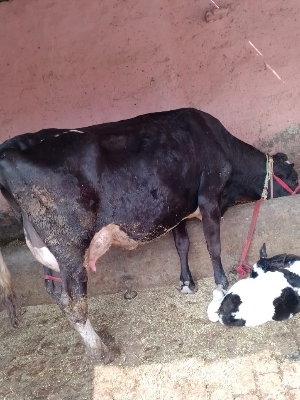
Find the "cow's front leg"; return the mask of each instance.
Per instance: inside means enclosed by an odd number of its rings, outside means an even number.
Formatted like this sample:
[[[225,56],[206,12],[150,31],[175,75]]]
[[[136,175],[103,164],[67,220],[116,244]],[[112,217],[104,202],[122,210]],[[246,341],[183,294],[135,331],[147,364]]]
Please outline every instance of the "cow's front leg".
[[[72,269],[64,268],[61,273],[62,283],[62,291],[59,301],[59,305],[65,315],[71,324],[80,335],[86,347],[87,352],[92,356],[100,360],[104,363],[108,363],[111,359],[111,355],[109,350],[105,344],[102,341],[94,330],[88,317],[87,292],[87,270],[83,267],[76,269]]]
[[[181,289],[181,293],[190,293],[194,292],[195,288],[195,284],[190,271],[188,263],[189,239],[188,234],[186,228],[186,223],[183,219],[176,227],[174,227],[172,231],[175,243],[176,248],[180,259],[181,267],[180,281]]]
[[[228,281],[225,274],[224,270],[222,266],[220,254],[221,254],[220,231],[220,226],[221,214],[219,205],[216,197],[212,198],[207,198],[209,197],[199,195],[199,199],[198,197],[200,211],[202,215],[202,221],[204,234],[212,263],[214,274],[215,283],[219,286],[220,284],[225,291],[228,287]]]

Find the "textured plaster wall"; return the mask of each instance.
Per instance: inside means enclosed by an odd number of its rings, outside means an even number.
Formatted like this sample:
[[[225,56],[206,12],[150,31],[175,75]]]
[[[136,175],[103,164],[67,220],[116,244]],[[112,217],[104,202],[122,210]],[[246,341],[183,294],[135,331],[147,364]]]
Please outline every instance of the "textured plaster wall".
[[[286,146],[280,142],[279,132],[300,122],[299,112],[300,96],[300,55],[299,0],[235,0],[230,4],[224,0],[215,0],[218,6],[229,6],[229,14],[222,19],[209,23],[205,22],[205,11],[216,8],[210,0],[89,0],[12,0],[0,4],[0,141],[18,134],[48,127],[76,127],[127,118],[149,112],[189,106],[200,108],[218,117],[233,134],[250,143],[273,147],[275,137],[281,148]],[[292,128],[294,137],[300,130]],[[286,141],[291,139],[288,131]]]

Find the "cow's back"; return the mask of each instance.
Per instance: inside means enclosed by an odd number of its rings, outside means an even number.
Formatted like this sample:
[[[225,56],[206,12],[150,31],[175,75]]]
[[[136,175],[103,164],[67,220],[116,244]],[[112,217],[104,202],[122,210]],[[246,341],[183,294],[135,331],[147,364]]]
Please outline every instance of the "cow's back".
[[[90,231],[87,238],[88,241],[93,232],[112,222],[116,224],[136,240],[150,240],[159,236],[176,225],[184,218],[195,211],[197,207],[197,193],[202,173],[209,169],[217,168],[225,154],[223,148],[225,128],[214,118],[208,114],[192,109],[182,109],[171,111],[142,115],[132,119],[75,129],[49,129],[21,135],[9,140],[0,146],[0,175],[1,189],[6,197],[13,197],[17,202],[20,209],[24,211],[35,224],[40,224],[40,215],[46,215],[48,220],[61,220],[63,215],[62,227],[74,230],[78,225]],[[53,242],[58,228],[50,234],[46,234],[48,242]],[[226,141],[236,139],[227,133]]]

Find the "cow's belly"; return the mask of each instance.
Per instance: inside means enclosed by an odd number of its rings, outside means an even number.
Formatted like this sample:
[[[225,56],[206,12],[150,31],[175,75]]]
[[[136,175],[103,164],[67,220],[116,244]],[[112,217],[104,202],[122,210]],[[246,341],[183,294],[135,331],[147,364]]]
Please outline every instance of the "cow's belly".
[[[138,245],[144,242],[150,240],[137,240],[130,237],[130,234],[125,233],[118,224],[109,224],[101,229],[100,231],[96,232],[85,254],[85,259],[84,263],[86,268],[96,271],[96,261],[107,252],[111,245],[115,245],[120,247],[124,249],[131,250],[135,249]],[[194,212],[184,219],[197,218],[201,220],[201,215],[200,211],[198,207]],[[176,225],[168,229],[164,229],[162,233],[155,236],[155,231],[149,236],[154,238],[161,236],[167,232],[173,229]]]
[[[154,212],[150,213],[142,210],[134,215],[130,220],[127,216],[128,222],[120,222],[126,218],[115,218],[115,224],[119,226],[122,231],[126,232],[129,237],[139,243],[143,243],[150,242],[162,236],[176,227],[182,220],[186,219],[197,218],[201,220],[203,219],[198,206],[194,209],[190,210],[190,214],[182,213],[180,209],[174,210],[166,211],[166,206],[162,213],[156,213]]]

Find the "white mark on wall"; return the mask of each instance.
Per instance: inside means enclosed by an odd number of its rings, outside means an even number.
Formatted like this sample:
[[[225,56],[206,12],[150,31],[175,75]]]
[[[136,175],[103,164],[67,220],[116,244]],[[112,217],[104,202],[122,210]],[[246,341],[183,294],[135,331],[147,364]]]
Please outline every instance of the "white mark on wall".
[[[265,63],[265,65],[276,77],[280,80],[282,80],[282,78],[277,74],[275,70],[271,68],[269,64]]]
[[[270,65],[265,62],[264,63],[265,67],[269,69],[276,77],[278,79],[282,81],[282,83],[285,83],[279,75]],[[256,52],[259,56],[264,57],[263,55],[253,43],[249,40],[248,41],[248,42]]]
[[[263,57],[263,55],[254,45],[251,41],[248,41],[249,43],[255,50],[259,55]]]
[[[220,8],[213,0],[209,0],[219,9]]]

